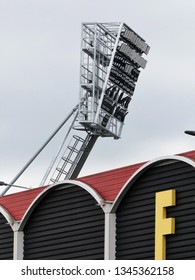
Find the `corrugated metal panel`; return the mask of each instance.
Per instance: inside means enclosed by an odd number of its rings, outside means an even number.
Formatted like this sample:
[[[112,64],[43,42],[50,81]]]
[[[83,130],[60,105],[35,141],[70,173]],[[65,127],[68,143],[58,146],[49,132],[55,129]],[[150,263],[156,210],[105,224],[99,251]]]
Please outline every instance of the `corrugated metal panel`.
[[[117,259],[154,259],[154,239],[155,217],[155,193],[161,191],[171,189],[176,189],[176,206],[167,208],[167,217],[176,217],[176,234],[167,236],[167,259],[195,259],[195,169],[191,166],[183,162],[174,161],[176,162],[167,161],[166,164],[162,164],[151,168],[142,175],[129,190],[119,207],[117,211],[117,240],[116,244],[117,250]]]
[[[93,197],[85,190],[77,186],[73,186],[66,188],[62,188],[52,191],[45,196],[31,216],[24,229],[24,259],[104,259],[104,213]]]
[[[13,259],[13,232],[10,226],[7,221],[1,213],[0,214],[0,260],[9,260]]]

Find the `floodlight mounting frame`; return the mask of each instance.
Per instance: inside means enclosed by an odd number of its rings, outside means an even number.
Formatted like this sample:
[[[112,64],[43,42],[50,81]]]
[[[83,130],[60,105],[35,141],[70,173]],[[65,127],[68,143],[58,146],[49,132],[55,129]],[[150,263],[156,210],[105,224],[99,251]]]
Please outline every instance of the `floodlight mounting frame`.
[[[150,47],[144,42],[146,41],[124,23],[83,23],[81,33],[80,89],[80,100],[85,100],[84,102],[80,102],[78,118],[78,129],[85,129],[92,134],[104,137],[113,137],[116,139],[120,139],[125,117],[128,113],[128,106],[134,92],[136,82],[140,72],[139,68],[145,68],[146,64],[146,60],[142,56],[143,53],[148,54]]]

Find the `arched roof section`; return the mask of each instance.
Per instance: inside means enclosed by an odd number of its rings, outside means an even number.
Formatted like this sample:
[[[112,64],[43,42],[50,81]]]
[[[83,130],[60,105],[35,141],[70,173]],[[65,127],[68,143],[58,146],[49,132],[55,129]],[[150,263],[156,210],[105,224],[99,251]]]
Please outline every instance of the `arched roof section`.
[[[165,163],[167,161],[179,161],[184,162],[190,165],[195,168],[195,162],[194,160],[187,157],[181,156],[167,156],[165,157],[161,157],[150,161],[146,163],[137,170],[128,180],[121,189],[116,198],[111,209],[111,212],[116,212],[117,209],[125,195],[135,182],[139,178],[149,169],[156,165]]]
[[[0,196],[0,205],[1,205],[10,213],[14,220],[15,221],[21,221],[21,220],[32,201],[38,196],[38,194],[42,192],[42,190],[46,188],[46,186],[42,187],[41,187],[23,191],[18,192],[10,194],[4,196]]]
[[[102,208],[104,212],[104,210],[103,205],[104,207],[105,202],[103,199],[93,188],[86,184],[82,182],[80,182],[76,180],[65,180],[51,185],[44,189],[43,190],[32,202],[26,211],[21,221],[20,225],[19,230],[23,230],[24,227],[30,216],[39,203],[47,194],[53,190],[60,188],[62,188],[78,186],[87,191],[97,202]]]
[[[14,219],[11,214],[6,210],[8,209],[5,209],[1,204],[0,207],[0,212],[4,217],[10,225],[13,230]]]
[[[90,186],[99,193],[102,198],[106,201],[111,202],[113,202],[121,189],[130,176],[139,168],[145,163],[144,162],[138,163],[131,165],[122,167],[94,174],[82,177],[75,179],[86,184]]]

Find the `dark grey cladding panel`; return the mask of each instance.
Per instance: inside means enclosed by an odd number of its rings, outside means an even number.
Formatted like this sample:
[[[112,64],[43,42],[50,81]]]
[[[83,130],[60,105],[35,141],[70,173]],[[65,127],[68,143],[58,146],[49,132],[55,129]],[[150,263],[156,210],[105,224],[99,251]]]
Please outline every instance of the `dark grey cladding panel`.
[[[13,259],[13,233],[12,229],[3,215],[0,212],[0,260],[9,260]]]
[[[54,190],[47,194],[39,204],[30,217],[24,229],[24,259],[104,259],[104,214],[100,206],[97,205],[97,201],[85,190],[77,186],[73,186],[66,188],[61,188],[57,190]]]
[[[191,166],[184,162],[167,160],[166,164],[160,164],[149,169],[138,179],[130,189],[122,201],[117,211],[117,239],[116,244],[117,250],[116,259],[154,259],[154,239],[155,217],[155,193],[163,190],[174,189],[176,190],[176,206],[167,208],[167,217],[175,217],[176,221],[176,234],[166,236],[167,246],[167,259],[195,259],[195,169]]]

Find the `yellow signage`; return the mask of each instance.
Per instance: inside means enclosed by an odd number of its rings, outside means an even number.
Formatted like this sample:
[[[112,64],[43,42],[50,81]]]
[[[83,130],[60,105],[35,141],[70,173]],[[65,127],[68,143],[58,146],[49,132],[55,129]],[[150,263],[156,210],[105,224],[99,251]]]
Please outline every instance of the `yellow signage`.
[[[166,258],[166,235],[171,234],[175,234],[175,218],[166,218],[166,207],[173,206],[177,205],[176,204],[176,190],[166,190],[168,191],[163,191],[156,193],[155,208],[155,260],[165,260]]]

